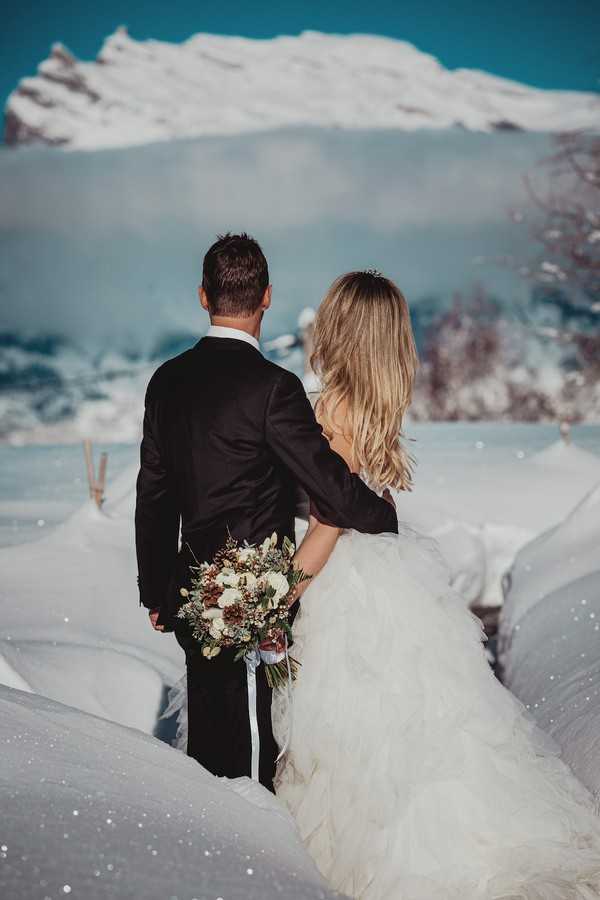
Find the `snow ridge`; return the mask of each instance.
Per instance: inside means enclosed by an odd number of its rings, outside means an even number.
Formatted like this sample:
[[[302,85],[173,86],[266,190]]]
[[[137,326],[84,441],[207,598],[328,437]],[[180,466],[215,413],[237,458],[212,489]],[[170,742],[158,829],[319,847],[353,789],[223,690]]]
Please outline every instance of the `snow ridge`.
[[[107,38],[95,62],[80,62],[62,44],[55,44],[48,59],[39,64],[37,76],[22,79],[7,101],[5,120],[5,139],[8,144],[39,142],[74,149],[94,149],[129,146],[196,136],[237,134],[293,126],[336,127],[350,129],[443,129],[457,125],[473,131],[512,130],[550,131],[599,127],[600,101],[594,94],[536,89],[474,70],[447,70],[433,57],[402,41],[372,35],[336,35],[311,32],[262,40],[198,33],[179,45],[155,40],[135,41],[123,26]]]

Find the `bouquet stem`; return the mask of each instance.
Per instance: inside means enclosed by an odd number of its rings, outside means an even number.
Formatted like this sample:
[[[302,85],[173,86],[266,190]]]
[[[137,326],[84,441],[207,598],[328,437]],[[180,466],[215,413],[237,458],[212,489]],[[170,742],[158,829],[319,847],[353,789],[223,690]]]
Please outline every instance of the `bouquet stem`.
[[[288,666],[285,659],[277,663],[265,665],[267,683],[271,689],[276,690],[286,686],[288,679]],[[289,663],[292,679],[292,681],[296,680],[298,670],[301,665],[300,662],[291,656],[288,656]]]

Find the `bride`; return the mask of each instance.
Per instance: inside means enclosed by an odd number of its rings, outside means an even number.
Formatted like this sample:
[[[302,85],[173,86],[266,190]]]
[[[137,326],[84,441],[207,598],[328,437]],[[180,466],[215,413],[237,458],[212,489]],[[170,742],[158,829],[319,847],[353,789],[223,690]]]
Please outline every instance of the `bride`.
[[[296,558],[297,566],[319,576],[308,583],[294,631],[294,653],[303,663],[293,692],[293,732],[290,748],[278,772],[277,792],[295,818],[305,844],[333,889],[367,900],[566,900],[600,897],[600,820],[595,816],[590,795],[560,760],[552,740],[538,729],[520,702],[496,680],[484,656],[482,627],[448,585],[447,570],[432,541],[401,525],[399,535],[373,536],[335,529],[313,518]],[[410,489],[412,460],[398,438],[410,397],[417,361],[406,301],[394,284],[376,272],[357,272],[342,276],[332,285],[317,314],[312,362],[323,386],[315,411],[333,448],[376,489]],[[279,726],[283,732],[284,716],[279,710]]]

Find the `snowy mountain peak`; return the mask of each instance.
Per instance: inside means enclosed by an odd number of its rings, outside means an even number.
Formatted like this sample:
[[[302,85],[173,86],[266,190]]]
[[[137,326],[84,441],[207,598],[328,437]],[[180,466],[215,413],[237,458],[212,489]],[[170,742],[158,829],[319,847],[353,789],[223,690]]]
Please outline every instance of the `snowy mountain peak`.
[[[66,68],[74,68],[77,62],[76,57],[60,42],[55,42],[51,48],[51,53],[49,59],[40,65],[40,71],[44,71],[48,72],[52,71],[53,63],[58,67],[64,66]]]
[[[155,40],[135,41],[122,26],[106,39],[95,62],[80,62],[60,43],[54,44],[49,58],[41,63],[36,76],[22,79],[7,101],[4,138],[8,144],[39,142],[81,150],[133,145],[204,135],[236,134],[294,126],[315,126],[354,129],[440,129],[458,125],[470,130],[518,129],[546,131],[599,127],[600,101],[594,94],[539,90],[474,70],[447,70],[433,57],[402,41],[370,35],[336,35],[310,32],[266,40],[199,34],[178,45]]]

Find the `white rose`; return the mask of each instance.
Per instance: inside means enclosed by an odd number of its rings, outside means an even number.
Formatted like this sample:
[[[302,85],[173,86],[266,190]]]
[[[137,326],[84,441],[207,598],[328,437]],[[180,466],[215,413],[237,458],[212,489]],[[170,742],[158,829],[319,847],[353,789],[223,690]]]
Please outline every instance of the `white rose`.
[[[239,576],[235,573],[225,570],[216,576],[215,581],[219,586],[235,587],[239,584]]]
[[[223,618],[216,618],[211,621],[211,624],[209,628],[209,632],[212,637],[216,639],[220,638],[225,625]]]
[[[216,607],[212,607],[207,609],[202,612],[202,618],[209,620],[218,618],[222,616],[221,608]]]
[[[277,604],[279,600],[289,592],[289,584],[286,578],[282,573],[272,571],[267,573],[266,579],[269,586],[275,590],[275,593],[271,600],[273,606]]]
[[[242,597],[240,592],[237,588],[229,587],[224,589],[218,600],[218,604],[221,609],[232,605],[240,601]]]
[[[238,552],[238,560],[243,563],[247,562],[254,555],[255,551],[251,546],[246,548],[241,548]]]

